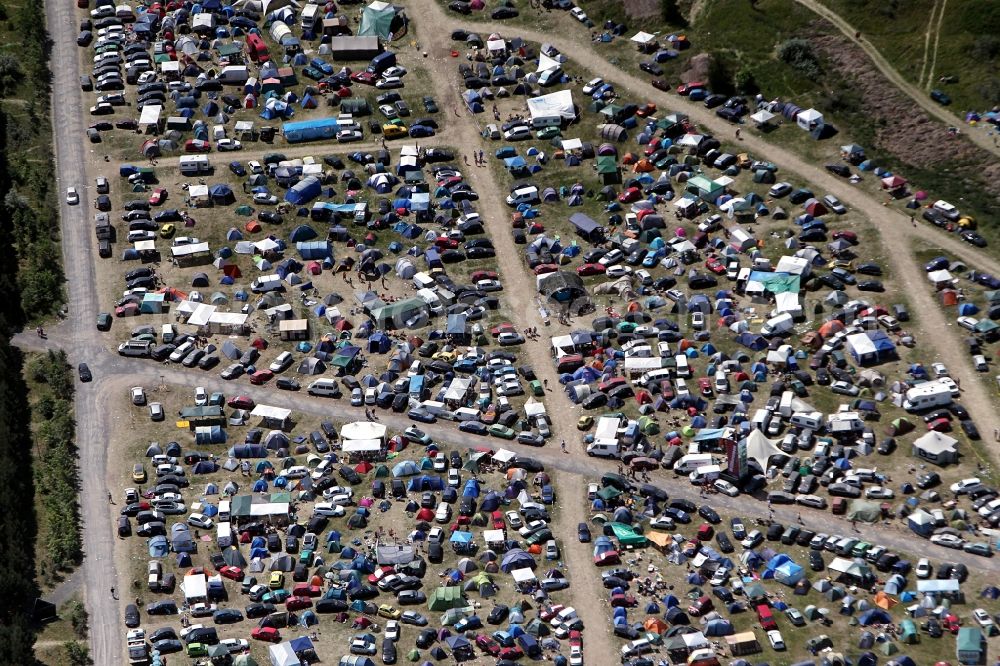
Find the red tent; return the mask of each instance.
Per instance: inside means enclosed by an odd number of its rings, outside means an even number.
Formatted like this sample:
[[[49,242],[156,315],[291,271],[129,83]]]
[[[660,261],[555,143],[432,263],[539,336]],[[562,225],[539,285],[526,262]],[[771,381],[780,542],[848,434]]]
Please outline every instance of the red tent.
[[[356,472],[361,473],[366,473],[370,472],[373,468],[372,464],[367,461],[363,461],[358,464],[354,468]]]
[[[259,350],[267,349],[267,343],[263,338],[257,337],[251,342],[251,346]]]
[[[421,508],[415,516],[417,520],[422,521],[431,521],[434,517],[434,513],[431,509],[427,508]]]

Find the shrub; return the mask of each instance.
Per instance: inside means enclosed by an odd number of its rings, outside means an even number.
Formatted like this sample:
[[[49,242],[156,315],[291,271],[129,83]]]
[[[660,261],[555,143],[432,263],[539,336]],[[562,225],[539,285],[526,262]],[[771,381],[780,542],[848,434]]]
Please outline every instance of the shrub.
[[[778,48],[778,56],[781,61],[787,64],[801,74],[811,79],[818,79],[822,73],[822,69],[819,60],[811,43],[807,40],[800,38],[792,38],[780,44]]]

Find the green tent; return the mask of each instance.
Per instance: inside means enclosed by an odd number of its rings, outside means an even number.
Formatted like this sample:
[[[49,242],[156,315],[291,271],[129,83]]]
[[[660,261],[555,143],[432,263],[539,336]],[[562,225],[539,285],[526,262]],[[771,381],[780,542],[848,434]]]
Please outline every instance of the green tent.
[[[390,472],[389,467],[383,464],[379,464],[375,469],[375,478],[385,478],[390,476]]]
[[[881,509],[879,505],[875,503],[861,500],[852,500],[848,506],[847,516],[849,520],[870,523],[877,522],[881,517]]]
[[[392,5],[382,2],[373,2],[363,10],[360,28],[358,32],[358,36],[376,36],[385,41],[389,40],[390,32],[392,32],[393,22],[396,15]]]
[[[417,662],[420,658],[420,652],[414,647],[407,655],[407,659],[411,662]]]
[[[881,650],[884,655],[888,656],[896,654],[899,650],[895,643],[887,642],[882,645]]]
[[[600,489],[597,493],[598,497],[606,502],[611,501],[623,494],[618,489],[611,486],[607,486]]]
[[[440,587],[434,590],[428,597],[428,609],[432,611],[443,611],[454,608],[460,607],[465,605],[465,601],[462,597],[462,593],[459,587],[454,586],[452,587]]]
[[[638,547],[645,546],[647,542],[647,538],[639,533],[631,526],[623,523],[615,522],[611,522],[610,525],[614,536],[622,546],[629,546]]]
[[[596,158],[597,174],[602,185],[617,184],[622,182],[621,172],[614,156],[604,155]]]
[[[916,626],[912,620],[905,619],[900,622],[900,640],[905,644],[914,644],[919,642],[919,638]]]
[[[249,654],[241,654],[233,658],[233,666],[258,666],[258,662]]]

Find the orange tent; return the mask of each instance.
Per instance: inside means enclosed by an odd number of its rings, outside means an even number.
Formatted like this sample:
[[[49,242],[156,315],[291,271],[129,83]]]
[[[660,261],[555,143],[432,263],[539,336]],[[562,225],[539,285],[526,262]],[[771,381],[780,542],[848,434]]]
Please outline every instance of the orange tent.
[[[629,152],[624,155],[622,161],[624,165],[630,165],[635,164],[638,160],[637,156],[633,153]]]
[[[538,555],[542,553],[542,549],[541,545],[536,543],[532,545],[528,548],[528,553],[534,555]]]
[[[883,591],[879,591],[875,596],[874,603],[879,607],[888,610],[898,603],[898,601],[892,598]]]
[[[245,230],[250,233],[256,233],[261,231],[261,227],[260,223],[255,220],[250,220],[245,226]]]
[[[958,296],[956,291],[952,289],[946,289],[941,291],[941,299],[942,305],[947,306],[952,306],[957,305],[958,300]]]
[[[654,165],[647,159],[642,159],[637,162],[633,168],[634,172],[641,173],[647,173],[655,170]]]
[[[846,327],[844,325],[840,320],[834,319],[823,324],[819,329],[820,335],[825,339],[842,330]]]
[[[694,347],[694,343],[687,339],[682,339],[679,343],[679,350],[684,351],[690,348]]]
[[[665,633],[667,631],[668,627],[667,623],[660,619],[655,617],[648,617],[645,621],[643,626],[646,631],[661,634]]]

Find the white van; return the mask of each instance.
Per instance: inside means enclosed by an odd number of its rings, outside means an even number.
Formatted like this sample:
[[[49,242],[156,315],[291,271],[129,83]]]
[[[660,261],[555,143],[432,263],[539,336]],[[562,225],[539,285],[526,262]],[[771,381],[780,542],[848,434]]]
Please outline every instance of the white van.
[[[764,408],[760,408],[755,411],[753,418],[751,420],[751,424],[754,428],[766,433],[767,427],[771,420],[771,412]]]
[[[720,369],[715,372],[714,379],[714,388],[717,393],[729,393],[730,385],[725,371]]]
[[[308,395],[319,396],[334,397],[340,395],[340,388],[334,379],[330,378],[322,378],[314,381],[308,385],[307,391]]]
[[[120,355],[134,357],[148,357],[153,344],[149,341],[129,340],[119,345],[118,352]]]
[[[227,522],[220,522],[217,526],[217,543],[220,549],[226,548],[232,545],[233,541],[231,523]]]
[[[173,324],[167,323],[162,325],[161,330],[161,341],[165,344],[170,343],[174,340],[175,336],[175,330]]]
[[[421,299],[429,308],[432,313],[436,315],[440,315],[444,312],[444,308],[438,295],[435,291],[429,288],[422,288],[417,291],[417,297]]]
[[[217,518],[220,524],[229,522],[231,517],[231,501],[227,499],[225,500],[220,500],[219,505],[219,510]]]
[[[711,454],[687,454],[675,463],[673,470],[676,474],[689,475],[701,467],[714,464]]]
[[[617,440],[600,440],[589,443],[586,450],[587,456],[598,457],[617,458],[619,455],[619,445]]]
[[[676,369],[676,376],[684,378],[691,378],[691,371],[687,356],[684,354],[675,355]]]
[[[791,391],[784,391],[781,396],[778,409],[778,414],[786,418],[792,417],[792,408],[791,406],[794,395]]]
[[[255,293],[263,293],[281,289],[283,286],[280,276],[276,274],[260,276],[251,282],[251,291]]]
[[[527,186],[521,188],[515,189],[511,194],[506,197],[506,203],[510,206],[517,206],[521,204],[537,204],[540,200],[537,186]]]
[[[170,354],[169,359],[171,362],[180,363],[190,350],[194,348],[194,341],[186,341],[178,347]]]
[[[765,322],[761,329],[761,335],[766,336],[780,335],[789,331],[793,328],[794,322],[791,314],[787,313],[783,313],[770,319]]]
[[[699,467],[693,472],[689,473],[689,480],[694,485],[701,485],[707,482],[713,482],[719,478],[721,474],[721,466],[712,464],[714,465],[706,465]]]
[[[644,386],[651,382],[657,382],[671,378],[673,372],[668,368],[662,368],[651,371],[648,371],[642,374],[638,380],[634,380],[633,384]]]

